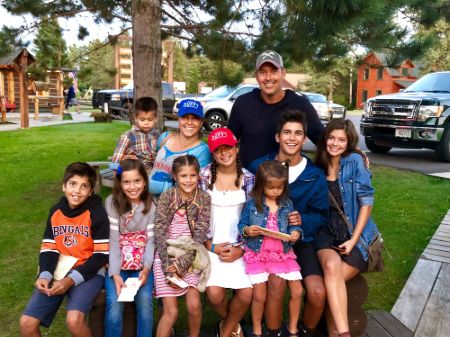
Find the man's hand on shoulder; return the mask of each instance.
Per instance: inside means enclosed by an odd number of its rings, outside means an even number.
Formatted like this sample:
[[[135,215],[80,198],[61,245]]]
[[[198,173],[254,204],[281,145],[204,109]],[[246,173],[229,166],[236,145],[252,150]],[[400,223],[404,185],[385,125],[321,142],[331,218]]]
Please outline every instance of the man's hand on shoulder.
[[[66,277],[58,281],[54,281],[52,286],[51,287],[47,292],[48,296],[53,296],[65,294],[74,284],[74,282],[70,277]]]

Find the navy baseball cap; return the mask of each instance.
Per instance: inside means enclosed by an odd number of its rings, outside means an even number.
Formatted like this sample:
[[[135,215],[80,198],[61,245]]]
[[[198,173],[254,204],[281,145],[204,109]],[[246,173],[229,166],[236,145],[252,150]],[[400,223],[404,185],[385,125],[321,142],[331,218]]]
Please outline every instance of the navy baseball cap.
[[[203,107],[201,103],[199,101],[191,99],[185,99],[180,101],[179,105],[178,116],[182,117],[188,114],[191,114],[203,119],[204,116],[203,111]]]

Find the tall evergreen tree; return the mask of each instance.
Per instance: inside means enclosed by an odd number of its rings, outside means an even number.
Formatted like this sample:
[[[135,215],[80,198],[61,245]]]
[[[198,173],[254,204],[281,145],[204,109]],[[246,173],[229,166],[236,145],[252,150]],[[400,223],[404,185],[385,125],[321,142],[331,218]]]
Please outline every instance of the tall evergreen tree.
[[[86,46],[77,47],[72,45],[68,50],[69,67],[79,69],[77,76],[79,87],[87,89],[90,87],[93,89],[97,89],[114,88],[114,77],[116,73],[116,70],[114,66],[114,51],[112,46],[106,45],[98,40],[94,40]]]
[[[32,75],[34,79],[40,80],[44,80],[46,76],[46,71],[49,69],[59,69],[62,67],[67,65],[68,60],[67,55],[66,44],[62,36],[62,31],[58,23],[57,19],[54,18],[44,17],[42,23],[39,27],[36,37],[33,42],[35,49],[33,50],[37,62],[30,67],[29,71]]]

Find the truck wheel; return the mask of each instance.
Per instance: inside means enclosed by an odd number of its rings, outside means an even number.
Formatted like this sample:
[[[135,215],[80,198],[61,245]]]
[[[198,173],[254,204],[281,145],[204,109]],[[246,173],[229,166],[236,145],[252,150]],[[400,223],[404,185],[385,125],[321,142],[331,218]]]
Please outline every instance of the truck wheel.
[[[121,119],[125,120],[129,120],[129,115],[133,108],[133,103],[129,102],[124,102],[121,107],[122,109],[126,109],[128,111],[124,111],[122,110],[118,111],[118,115]]]
[[[367,147],[371,152],[375,153],[379,153],[384,154],[390,151],[392,147],[385,146],[381,146],[374,143],[373,140],[367,137],[365,137],[365,143]]]
[[[212,111],[207,114],[204,126],[207,131],[211,131],[217,128],[222,127],[224,126],[223,122],[225,122],[226,118],[223,112],[219,111],[215,110],[217,111]]]
[[[450,162],[450,129],[448,124],[447,128],[443,136],[438,144],[435,149],[436,154],[439,160],[445,162]]]

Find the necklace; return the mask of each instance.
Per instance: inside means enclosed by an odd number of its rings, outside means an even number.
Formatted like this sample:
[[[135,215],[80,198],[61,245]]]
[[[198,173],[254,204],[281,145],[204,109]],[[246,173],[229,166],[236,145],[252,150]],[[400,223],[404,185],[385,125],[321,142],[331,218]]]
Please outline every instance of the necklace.
[[[231,183],[225,184],[221,184],[216,181],[215,186],[216,191],[222,192],[223,195],[225,195],[229,192],[230,192],[238,190],[238,189],[235,184],[234,181]]]
[[[218,171],[216,180],[214,184],[217,191],[222,192],[223,195],[226,195],[228,191],[229,192],[239,190],[239,187],[236,187],[235,183],[237,176],[235,172],[231,175],[225,174],[221,174],[223,173],[219,172]]]

